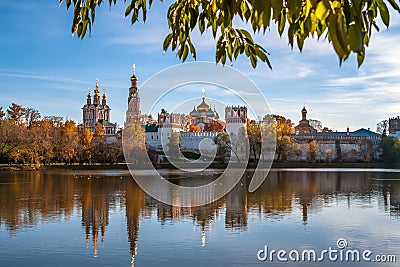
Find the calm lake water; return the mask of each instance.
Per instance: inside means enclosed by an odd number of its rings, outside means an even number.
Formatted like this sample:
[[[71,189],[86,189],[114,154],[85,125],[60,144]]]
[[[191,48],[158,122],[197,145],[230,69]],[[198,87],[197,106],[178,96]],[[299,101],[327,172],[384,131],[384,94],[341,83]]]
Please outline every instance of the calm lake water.
[[[136,266],[140,267],[157,266],[354,266],[400,266],[400,171],[392,170],[304,170],[273,170],[262,186],[255,193],[247,193],[247,187],[252,175],[248,172],[229,195],[210,205],[193,208],[178,208],[159,203],[145,194],[133,180],[127,171],[0,172],[0,266]],[[346,238],[348,249],[373,251],[372,258],[376,255],[396,255],[397,263],[329,261],[327,255],[323,262],[278,262],[275,255],[274,261],[260,261],[256,254],[267,245],[269,250],[303,251],[311,249],[319,252],[330,247],[337,249],[337,239]]]

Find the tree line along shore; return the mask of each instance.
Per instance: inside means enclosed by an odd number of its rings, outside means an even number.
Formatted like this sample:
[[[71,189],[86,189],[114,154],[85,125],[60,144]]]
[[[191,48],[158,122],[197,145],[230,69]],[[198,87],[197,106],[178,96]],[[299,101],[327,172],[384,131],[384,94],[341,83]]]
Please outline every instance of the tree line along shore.
[[[79,132],[77,123],[71,120],[55,116],[42,116],[38,110],[31,108],[25,108],[13,102],[5,112],[0,106],[0,170],[22,170],[36,169],[40,167],[51,168],[61,168],[82,169],[126,168],[122,146],[121,132],[113,141],[108,141],[100,124],[94,133],[86,129]],[[287,124],[279,124],[276,129],[277,135],[277,141],[276,152],[279,156],[272,166],[281,167],[333,167],[337,168],[349,166],[353,167],[400,167],[400,139],[386,136],[382,136],[380,147],[381,157],[372,161],[346,162],[334,162],[316,161],[311,158],[304,162],[291,162],[286,160],[286,155],[295,152],[292,148],[296,147],[295,140],[289,137],[289,119]],[[259,146],[260,138],[256,127],[248,127],[247,133],[249,137],[250,148]],[[227,164],[220,158],[213,163],[212,167],[221,168]],[[171,166],[166,160],[162,162],[154,162],[157,168],[167,168]],[[149,151],[150,158],[154,159],[158,152]],[[256,162],[250,162],[249,166],[256,165]],[[195,158],[194,154],[189,156]]]

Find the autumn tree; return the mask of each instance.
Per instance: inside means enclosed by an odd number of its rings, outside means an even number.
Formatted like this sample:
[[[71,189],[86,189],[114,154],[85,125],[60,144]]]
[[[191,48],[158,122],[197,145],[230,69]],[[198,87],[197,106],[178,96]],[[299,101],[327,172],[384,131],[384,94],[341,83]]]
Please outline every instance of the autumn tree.
[[[291,120],[279,115],[268,115],[263,118],[264,122],[271,124],[275,128],[276,138],[276,161],[286,160],[289,154],[290,149],[295,140],[289,136],[293,132]]]
[[[30,149],[29,153],[31,157],[29,163],[35,164],[39,164],[43,163],[46,165],[53,161],[54,157],[55,144],[54,139],[55,131],[58,131],[59,129],[46,120],[42,120],[41,122],[35,121],[37,122],[31,122],[30,126],[28,129],[29,136],[31,140],[29,148]]]
[[[328,163],[332,162],[333,157],[334,153],[332,149],[327,149],[325,150],[326,156],[326,162],[328,162]]]
[[[47,122],[50,122],[53,127],[62,127],[63,123],[63,117],[55,116],[45,116],[44,115],[43,120],[49,121]]]
[[[298,48],[301,52],[306,39],[325,36],[332,46],[340,61],[346,60],[352,52],[356,55],[359,67],[363,62],[373,29],[379,30],[377,21],[382,21],[385,26],[389,28],[390,15],[387,3],[396,11],[400,12],[398,4],[393,0],[367,0],[363,1],[337,0],[307,0],[303,1],[295,0],[288,1],[278,0],[260,0],[246,1],[242,0],[228,1],[219,0],[207,1],[197,1],[177,0],[169,4],[167,19],[170,32],[166,37],[163,43],[163,48],[166,52],[170,47],[182,61],[186,60],[189,53],[196,59],[196,51],[192,36],[193,30],[197,28],[202,35],[205,31],[211,31],[216,43],[216,61],[225,64],[226,60],[233,61],[243,54],[248,57],[253,67],[257,66],[258,61],[264,62],[271,68],[267,50],[259,43],[255,42],[253,37],[268,30],[278,31],[279,35],[287,34],[289,43],[292,49],[296,43]],[[73,4],[72,34],[77,34],[78,38],[84,39],[87,32],[91,32],[97,8],[105,2],[104,0],[58,0],[61,4],[65,1],[67,9]],[[133,0],[129,1],[123,0],[127,4],[124,16],[130,16],[131,23],[135,24],[139,20],[146,21],[148,11],[153,1]],[[252,35],[248,30],[236,26],[246,24],[252,29]],[[121,1],[108,0],[110,7]]]
[[[307,160],[310,162],[315,162],[316,160],[316,153],[318,146],[318,144],[316,140],[311,140],[307,145]]]
[[[123,129],[122,133],[123,137],[123,144],[125,159],[127,163],[142,163],[145,159],[141,157],[147,156],[145,152],[146,150],[146,137],[144,128],[140,124],[132,123]]]
[[[223,131],[225,127],[224,126],[221,122],[214,120],[213,120],[204,125],[204,131],[207,132],[221,132]]]
[[[219,162],[224,163],[226,159],[227,152],[231,151],[231,149],[230,144],[231,146],[229,135],[225,132],[221,132],[219,133],[218,134],[216,138],[215,136],[214,142],[217,146],[216,158]]]
[[[95,159],[98,160],[104,163],[112,164],[116,163],[123,154],[121,139],[115,139],[115,140],[107,142],[103,142],[102,155],[101,153],[102,158],[100,159]]]
[[[18,125],[11,119],[0,120],[0,158],[19,158],[20,156],[18,148],[23,142],[26,136],[25,132],[25,128]],[[14,151],[15,153],[11,156]]]
[[[300,146],[297,142],[293,142],[292,144],[291,151],[292,155],[291,156],[295,158],[298,162],[303,154],[303,152]]]
[[[0,107],[0,120],[2,120],[4,118],[5,114],[5,112],[4,112],[2,107]]]
[[[89,162],[90,164],[92,156],[91,146],[93,138],[93,133],[86,127],[85,127],[82,132],[80,136],[80,156],[81,160],[85,160]]]
[[[262,142],[261,147],[260,156],[260,160],[264,160],[273,159],[274,156],[276,151],[276,122],[272,115],[266,115],[260,123],[260,127],[261,141]]]
[[[190,124],[189,128],[189,132],[201,132],[201,127],[195,124]]]
[[[91,144],[92,158],[96,160],[97,159],[98,159],[102,160],[105,147],[105,138],[103,126],[100,122],[97,122],[94,133],[92,142]]]
[[[327,133],[333,132],[334,131],[328,128],[329,127],[324,127],[322,130],[322,132]]]
[[[77,152],[78,148],[79,140],[78,130],[75,122],[71,120],[66,120],[63,125],[61,130],[59,150],[59,155],[61,160],[66,163],[69,163],[76,158],[78,153]]]
[[[26,115],[26,109],[21,106],[17,104],[13,103],[12,103],[7,110],[7,114],[9,118],[19,125],[23,123],[24,116]]]
[[[78,128],[75,122],[71,120],[64,121],[63,117],[51,116],[45,116],[41,118],[39,111],[33,108],[28,108],[24,111],[20,105],[12,104],[7,112],[9,117],[0,119],[0,160],[4,161],[11,158],[14,162],[41,165],[48,165],[55,162],[63,162],[69,164],[80,160],[90,162],[94,161],[106,163],[112,163],[118,161],[118,157],[122,156],[122,147],[121,140],[117,138],[112,142],[106,142],[102,126],[99,124],[94,134],[87,128],[83,129],[79,135]]]
[[[31,128],[32,124],[38,123],[41,117],[40,112],[37,110],[33,108],[28,107],[25,111],[25,124],[27,128]]]
[[[239,159],[248,159],[249,157],[249,139],[248,139],[246,127],[240,127],[237,134],[235,143],[232,142],[232,146],[236,152],[236,155],[239,161],[241,160]]]
[[[256,160],[260,158],[261,146],[262,139],[261,138],[261,131],[260,124],[253,120],[252,121],[248,121],[246,125],[247,135],[249,139],[250,152],[254,158],[254,160]]]
[[[380,146],[381,154],[380,156],[382,161],[386,164],[390,166],[394,166],[398,167],[400,163],[400,138],[396,138],[385,136],[384,136],[381,141]]]

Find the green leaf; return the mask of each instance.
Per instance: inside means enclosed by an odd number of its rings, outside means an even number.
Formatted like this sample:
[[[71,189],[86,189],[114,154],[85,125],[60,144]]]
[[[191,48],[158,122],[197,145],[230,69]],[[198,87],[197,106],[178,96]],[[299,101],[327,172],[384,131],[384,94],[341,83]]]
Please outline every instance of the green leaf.
[[[365,56],[365,52],[363,51],[357,54],[357,56],[358,67],[359,69],[362,64],[364,60]]]
[[[163,50],[166,51],[167,51],[168,47],[169,47],[173,37],[173,34],[171,33],[167,35],[163,43]]]
[[[134,3],[132,3],[128,5],[125,11],[125,17],[126,17],[131,13],[133,6],[132,4]]]
[[[243,29],[239,30],[245,37],[246,38],[249,40],[247,41],[253,43],[253,39],[248,31],[247,31]]]
[[[137,15],[135,11],[132,15],[131,20],[131,24],[133,25],[137,20]]]
[[[378,6],[381,18],[386,27],[389,27],[390,18],[389,11],[386,5],[383,1],[384,0],[376,0],[376,2]]]
[[[250,56],[250,60],[253,68],[256,68],[257,64],[257,60],[255,56]]]
[[[272,70],[272,67],[270,62],[266,53],[260,50],[257,52],[257,56],[261,59],[260,60],[267,63],[268,67]]]
[[[282,12],[280,15],[280,18],[278,28],[279,35],[282,36],[285,26],[286,21],[285,16]]]
[[[196,51],[194,46],[190,40],[188,41],[190,50],[192,56],[196,61]]]
[[[347,35],[348,39],[348,42],[350,46],[350,49],[354,52],[360,52],[362,49],[362,35],[360,29],[354,24],[352,24],[348,29]]]
[[[264,29],[264,32],[270,26],[271,14],[271,2],[268,0],[266,0],[266,5],[265,9],[262,14],[262,21]]]
[[[273,12],[273,19],[276,21],[278,21],[281,13],[284,8],[283,3],[283,1],[279,0],[271,0],[271,4]]]
[[[223,55],[222,53],[221,60],[222,65],[225,65],[226,61],[226,54],[224,53]]]
[[[202,13],[199,17],[198,23],[200,32],[202,34],[205,30],[205,17],[204,15],[206,14]]]
[[[300,51],[302,51],[304,43],[304,38],[298,36],[297,39],[297,44]]]
[[[231,43],[228,43],[227,46],[227,52],[229,60],[232,62],[232,51],[233,49]]]
[[[187,59],[188,53],[189,50],[187,45],[186,44],[182,47],[184,47],[183,49],[182,58],[182,62],[183,62]]]
[[[340,35],[340,31],[339,27],[342,25],[338,25],[336,18],[336,15],[335,17],[333,13],[329,18],[329,25],[328,30],[330,39],[333,45],[334,49],[339,57],[340,61],[342,61],[342,59],[346,59],[348,54],[346,50],[348,50],[343,45],[342,40],[341,42],[339,35]]]
[[[388,0],[388,1],[392,7],[400,13],[400,8],[394,0]]]

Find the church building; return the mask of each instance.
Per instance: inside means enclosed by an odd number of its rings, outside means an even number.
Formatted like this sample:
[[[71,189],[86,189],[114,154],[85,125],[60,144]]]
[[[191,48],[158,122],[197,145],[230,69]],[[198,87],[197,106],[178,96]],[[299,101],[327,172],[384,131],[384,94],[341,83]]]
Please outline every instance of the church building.
[[[189,114],[193,119],[193,123],[196,125],[200,126],[200,127],[203,131],[204,129],[205,124],[209,123],[214,120],[218,120],[219,119],[219,115],[214,106],[214,110],[212,109],[210,105],[206,103],[204,94],[205,92],[204,87],[202,90],[202,102],[196,107],[195,104],[193,109]]]
[[[316,133],[317,131],[316,129],[311,126],[309,120],[307,120],[307,110],[304,105],[302,111],[301,109],[302,118],[299,122],[299,125],[295,126],[295,131],[297,134],[312,133]]]
[[[83,113],[83,123],[78,126],[79,131],[82,132],[84,128],[88,128],[91,132],[95,133],[96,129],[99,125],[102,127],[104,136],[116,135],[117,124],[110,122],[110,114],[111,108],[107,104],[106,89],[103,88],[104,92],[101,98],[98,84],[99,80],[97,78],[93,96],[93,100],[92,101],[91,90],[92,89],[88,88],[87,100],[86,104],[82,107]]]

